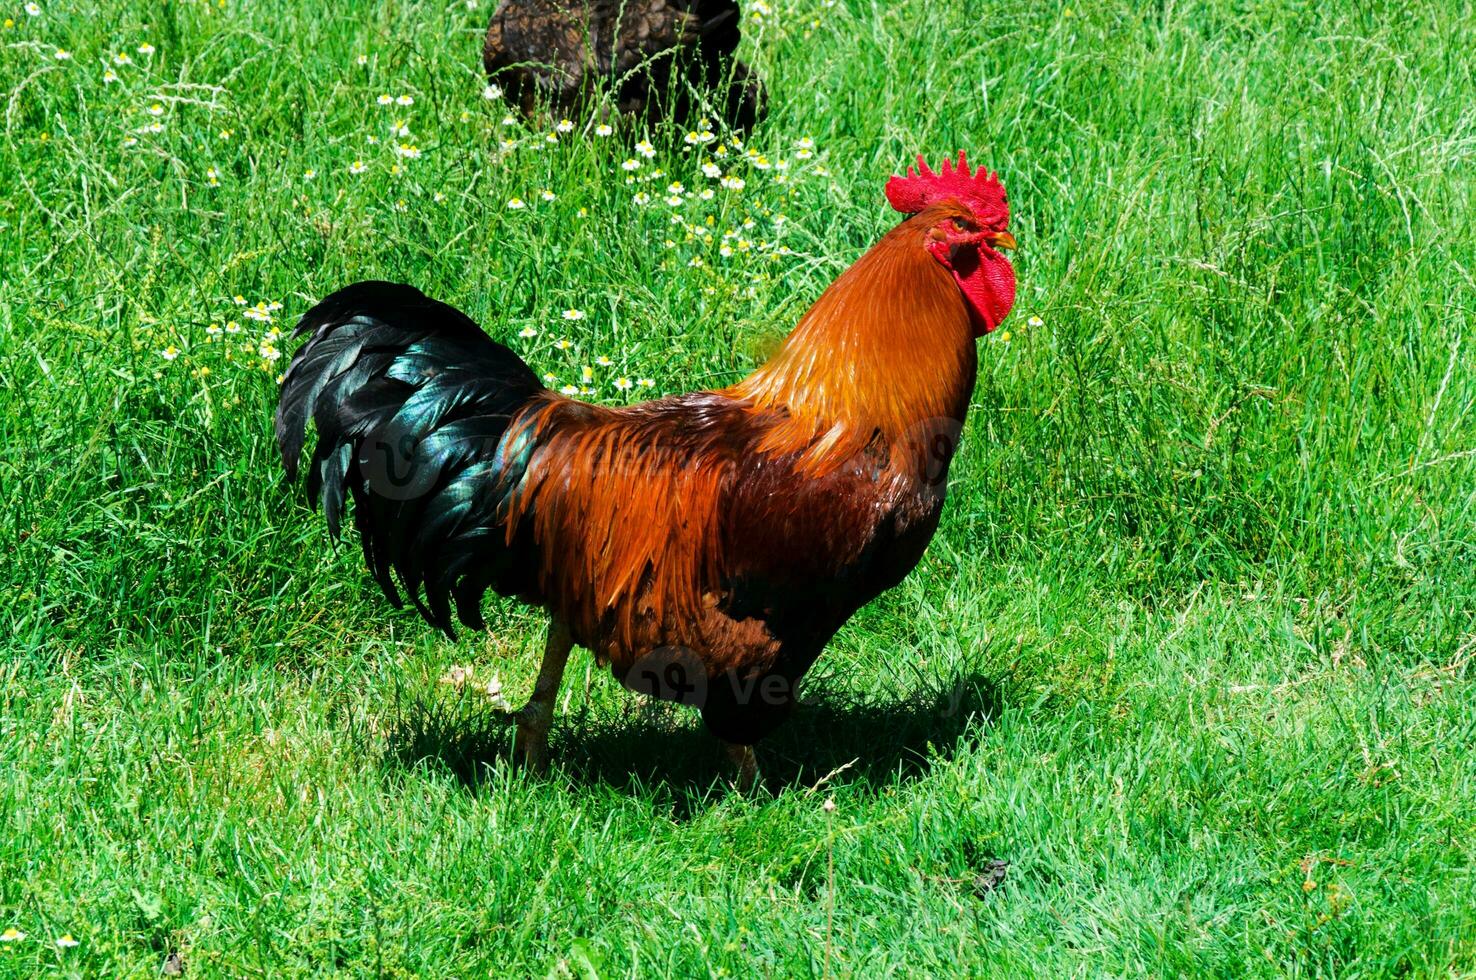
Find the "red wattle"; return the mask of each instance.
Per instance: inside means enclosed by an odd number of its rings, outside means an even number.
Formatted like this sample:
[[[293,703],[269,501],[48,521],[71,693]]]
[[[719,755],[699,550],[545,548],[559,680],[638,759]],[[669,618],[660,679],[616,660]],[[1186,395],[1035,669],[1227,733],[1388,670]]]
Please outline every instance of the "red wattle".
[[[974,247],[954,248],[943,241],[929,246],[934,255],[952,274],[966,301],[976,337],[996,329],[1010,311],[1014,303],[1016,283],[1012,266],[1004,255],[992,248],[981,244]]]

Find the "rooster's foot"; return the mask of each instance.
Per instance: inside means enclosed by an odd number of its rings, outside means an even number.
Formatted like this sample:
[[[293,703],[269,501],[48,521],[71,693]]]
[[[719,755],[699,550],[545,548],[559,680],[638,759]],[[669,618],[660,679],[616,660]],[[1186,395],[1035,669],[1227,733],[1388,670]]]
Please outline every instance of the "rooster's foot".
[[[514,757],[532,773],[541,776],[546,774],[549,765],[548,732],[551,722],[551,703],[545,705],[531,700],[528,705],[513,715],[517,725],[513,748]]]
[[[759,770],[754,746],[731,743],[724,743],[727,754],[737,768],[735,786],[740,793],[746,795],[752,792],[759,779]]]
[[[513,749],[514,754],[533,774],[542,775],[547,772],[549,762],[548,735],[552,723],[554,703],[572,645],[572,640],[568,631],[557,619],[550,624],[544,657],[532,696],[527,704],[512,715],[517,727]]]

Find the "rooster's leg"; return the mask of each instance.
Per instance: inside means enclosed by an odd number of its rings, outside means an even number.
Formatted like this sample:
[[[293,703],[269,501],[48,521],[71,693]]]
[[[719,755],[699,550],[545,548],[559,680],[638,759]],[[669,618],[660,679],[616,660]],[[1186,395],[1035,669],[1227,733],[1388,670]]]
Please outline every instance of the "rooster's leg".
[[[740,793],[746,794],[752,791],[757,782],[759,773],[755,750],[753,746],[734,743],[724,743],[727,754],[737,768],[736,786]]]
[[[552,719],[555,700],[573,643],[572,638],[566,626],[555,618],[550,624],[542,663],[530,701],[516,713],[516,734],[513,751],[534,773],[541,774],[547,770],[548,760],[547,738]]]

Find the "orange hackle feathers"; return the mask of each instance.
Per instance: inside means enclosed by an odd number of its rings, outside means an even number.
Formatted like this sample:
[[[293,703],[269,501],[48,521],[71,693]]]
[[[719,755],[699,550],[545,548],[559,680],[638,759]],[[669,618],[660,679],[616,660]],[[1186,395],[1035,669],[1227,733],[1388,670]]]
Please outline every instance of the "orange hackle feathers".
[[[972,385],[975,358],[966,308],[949,276],[921,247],[922,234],[932,219],[927,216],[900,224],[832,284],[803,318],[775,356],[760,369],[725,392],[763,409],[784,412],[787,418],[768,433],[760,445],[766,452],[799,454],[804,472],[820,474],[866,446],[877,434],[889,444],[921,420],[960,414],[959,387]]]

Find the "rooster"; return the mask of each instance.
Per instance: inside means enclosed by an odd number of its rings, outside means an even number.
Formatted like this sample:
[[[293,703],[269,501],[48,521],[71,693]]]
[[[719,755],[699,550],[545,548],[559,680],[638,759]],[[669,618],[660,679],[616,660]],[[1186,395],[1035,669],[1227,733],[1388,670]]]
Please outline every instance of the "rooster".
[[[515,714],[514,754],[535,771],[545,770],[554,700],[573,644],[585,647],[630,688],[697,706],[708,729],[726,744],[744,790],[758,777],[754,746],[794,709],[797,684],[832,636],[859,608],[903,579],[919,560],[940,520],[946,477],[976,379],[976,339],[997,327],[1013,305],[1015,273],[1001,250],[1014,248],[1004,190],[995,174],[971,170],[962,152],[935,172],[923,160],[885,187],[890,205],[907,216],[827,288],[767,364],[733,386],[615,408],[582,403],[549,391],[514,352],[491,339],[468,317],[406,285],[360,281],[328,296],[303,316],[295,332],[306,339],[283,376],[275,432],[289,479],[295,480],[310,418],[318,436],[305,482],[336,539],[348,498],[367,564],[388,598],[399,606],[402,592],[429,622],[452,634],[453,607],[463,625],[482,630],[481,599],[487,589],[548,609],[552,623],[530,702]]]
[[[653,123],[668,116],[682,121],[696,111],[690,91],[720,90],[714,110],[734,129],[748,130],[764,110],[764,90],[756,75],[733,56],[740,39],[739,10],[736,0],[502,0],[491,16],[484,43],[483,62],[490,81],[501,87],[505,98],[529,114],[541,103],[570,114],[603,88],[612,92],[618,110]]]

